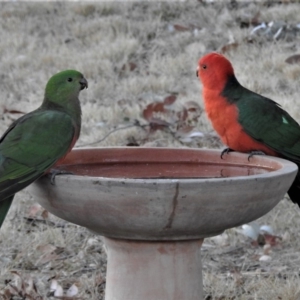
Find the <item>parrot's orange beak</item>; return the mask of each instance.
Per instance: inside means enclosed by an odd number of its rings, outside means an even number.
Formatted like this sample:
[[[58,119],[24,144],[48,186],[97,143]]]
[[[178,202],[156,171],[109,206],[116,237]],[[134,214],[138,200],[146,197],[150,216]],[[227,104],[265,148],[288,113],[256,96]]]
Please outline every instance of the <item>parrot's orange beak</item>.
[[[81,86],[81,90],[85,89],[83,88],[88,88],[88,84],[87,80],[83,77],[84,78],[81,78],[79,82]]]

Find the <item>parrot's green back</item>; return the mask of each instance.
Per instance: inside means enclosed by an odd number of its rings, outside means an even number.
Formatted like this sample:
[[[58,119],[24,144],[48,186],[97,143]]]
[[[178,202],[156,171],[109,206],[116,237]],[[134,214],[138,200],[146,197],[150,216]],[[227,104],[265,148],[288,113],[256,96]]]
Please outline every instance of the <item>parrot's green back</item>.
[[[87,86],[87,82],[81,73],[71,70],[67,70],[54,75],[49,81],[46,87],[45,97],[41,107],[34,111],[25,115],[14,122],[3,135],[0,140],[0,227],[1,227],[13,199],[15,193],[26,187],[42,175],[69,152],[75,143],[79,136],[81,124],[81,111],[78,96],[80,91]]]
[[[236,105],[238,109],[238,121],[243,128],[244,131],[254,139],[266,145],[282,156],[291,160],[297,163],[300,163],[300,126],[293,118],[274,101],[253,92],[243,87],[233,77],[233,83],[235,80],[237,84],[231,83],[231,88],[225,88],[222,94],[227,99]]]
[[[255,93],[247,89],[240,85],[233,75],[228,81],[221,95],[226,98],[229,103],[237,106],[238,110],[238,122],[246,133],[255,140],[275,151],[280,156],[292,161],[298,165],[298,169],[300,170],[300,125],[284,110],[280,106],[279,104],[272,100]],[[299,171],[288,193],[292,201],[296,203],[300,206],[300,171]]]

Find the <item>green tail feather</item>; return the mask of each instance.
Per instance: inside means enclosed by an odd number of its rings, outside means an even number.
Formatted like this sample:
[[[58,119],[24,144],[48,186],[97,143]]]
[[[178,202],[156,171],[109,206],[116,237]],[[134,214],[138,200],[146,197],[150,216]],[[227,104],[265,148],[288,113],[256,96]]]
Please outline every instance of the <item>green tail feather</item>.
[[[14,196],[14,195],[11,196],[1,201],[0,202],[0,229],[2,225],[8,212],[13,200]]]

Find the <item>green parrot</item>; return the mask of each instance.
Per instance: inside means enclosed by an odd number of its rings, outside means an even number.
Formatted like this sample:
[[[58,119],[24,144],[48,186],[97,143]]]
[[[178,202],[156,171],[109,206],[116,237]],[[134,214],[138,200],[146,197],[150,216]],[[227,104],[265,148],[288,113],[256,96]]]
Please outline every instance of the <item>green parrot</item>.
[[[51,77],[46,86],[45,91],[44,99],[40,107],[16,120],[11,125],[2,136],[0,140],[0,229],[12,202],[15,194],[33,182],[45,173],[59,161],[61,161],[72,148],[79,137],[81,126],[81,109],[78,97],[81,90],[88,87],[88,82],[80,72],[73,70],[65,70]]]

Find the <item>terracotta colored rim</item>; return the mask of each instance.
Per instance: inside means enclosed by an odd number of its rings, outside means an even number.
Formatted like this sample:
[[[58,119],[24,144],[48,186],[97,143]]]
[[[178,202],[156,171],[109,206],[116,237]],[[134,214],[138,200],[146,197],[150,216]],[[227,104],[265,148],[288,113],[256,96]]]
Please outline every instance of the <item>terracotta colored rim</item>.
[[[290,161],[275,157],[261,155],[257,155],[248,160],[249,155],[236,152],[231,152],[227,155],[225,154],[223,159],[220,158],[221,150],[213,149],[185,148],[161,148],[127,147],[99,147],[95,148],[74,148],[66,158],[61,166],[67,165],[100,163],[113,163],[124,162],[128,163],[133,162],[170,162],[175,161],[167,155],[171,150],[173,155],[176,152],[178,159],[182,159],[182,152],[191,156],[185,156],[182,161],[188,161],[198,163],[204,162],[208,164],[216,164],[220,163],[224,165],[235,166],[245,166],[262,168],[270,170],[267,173],[244,176],[213,178],[180,178],[181,181],[196,182],[205,180],[211,182],[239,180],[249,180],[252,178],[266,178],[280,176],[285,173],[292,173],[297,171],[297,165]],[[107,181],[120,181],[120,178],[90,176],[72,175],[72,180],[80,179],[81,180],[89,180],[97,178]],[[125,182],[153,182],[153,179],[125,178],[121,180]],[[170,180],[177,181],[177,178],[159,178],[154,180],[158,183],[170,182]],[[193,154],[201,155],[204,159],[198,157],[198,161],[193,160]],[[149,153],[141,158],[135,155],[140,152]],[[165,160],[158,160],[158,155],[165,154]],[[80,151],[82,154],[82,160],[77,156]],[[61,179],[70,177],[66,175],[59,178]],[[98,159],[101,152],[101,160]],[[112,153],[116,154],[113,157]],[[76,163],[73,162],[76,158]]]

